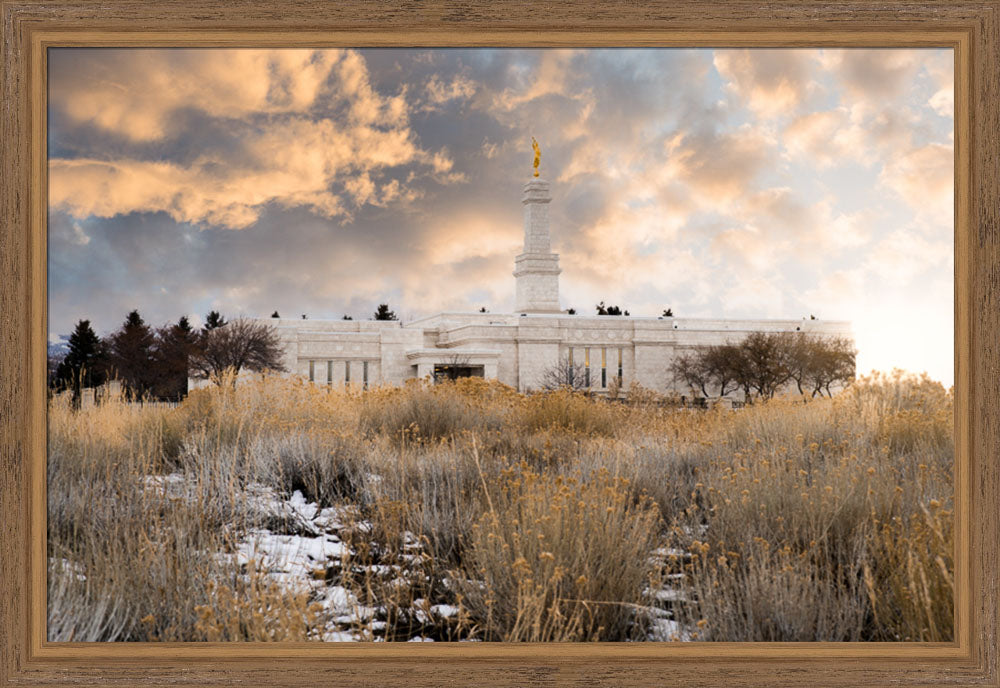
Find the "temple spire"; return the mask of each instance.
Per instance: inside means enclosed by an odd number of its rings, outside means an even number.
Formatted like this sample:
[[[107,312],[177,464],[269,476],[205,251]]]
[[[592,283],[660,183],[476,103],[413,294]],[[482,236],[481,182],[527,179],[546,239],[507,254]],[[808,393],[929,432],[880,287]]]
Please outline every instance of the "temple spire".
[[[524,187],[522,202],[524,209],[524,251],[516,257],[514,275],[516,279],[515,311],[522,313],[560,313],[558,277],[561,272],[558,263],[558,255],[551,250],[548,207],[551,200],[549,183],[538,177],[538,167],[540,159],[540,149],[536,140],[532,138],[534,154],[534,176]]]

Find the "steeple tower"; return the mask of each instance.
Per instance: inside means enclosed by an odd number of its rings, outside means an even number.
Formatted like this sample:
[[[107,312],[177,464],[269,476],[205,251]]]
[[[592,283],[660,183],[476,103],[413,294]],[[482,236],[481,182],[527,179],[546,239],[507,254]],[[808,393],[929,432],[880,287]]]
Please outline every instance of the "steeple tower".
[[[535,176],[525,185],[522,200],[524,207],[524,243],[523,252],[515,258],[516,297],[515,302],[515,313],[560,313],[558,286],[558,277],[561,272],[558,263],[558,254],[551,252],[548,206],[551,200],[549,183],[538,177],[539,150],[533,138],[533,146],[535,150]]]

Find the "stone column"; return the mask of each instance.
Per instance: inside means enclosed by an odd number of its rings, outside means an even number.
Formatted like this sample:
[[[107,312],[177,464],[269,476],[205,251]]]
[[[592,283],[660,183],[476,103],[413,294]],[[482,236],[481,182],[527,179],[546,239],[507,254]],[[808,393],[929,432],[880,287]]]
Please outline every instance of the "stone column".
[[[525,185],[522,200],[524,207],[524,252],[516,257],[514,275],[516,279],[515,311],[521,313],[560,313],[558,287],[558,276],[561,271],[558,265],[558,254],[552,253],[550,239],[548,205],[551,200],[548,182],[539,178],[534,178]]]

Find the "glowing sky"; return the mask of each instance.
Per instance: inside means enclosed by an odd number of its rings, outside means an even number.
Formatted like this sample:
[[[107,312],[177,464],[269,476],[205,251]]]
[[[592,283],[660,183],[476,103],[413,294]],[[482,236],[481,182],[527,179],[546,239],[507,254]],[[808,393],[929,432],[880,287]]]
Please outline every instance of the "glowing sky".
[[[188,314],[197,325],[210,308],[227,314],[365,318],[383,301],[407,319],[444,310],[512,310],[513,260],[522,242],[521,188],[531,175],[531,135],[542,145],[541,175],[552,182],[552,241],[561,258],[561,305],[589,314],[601,299],[638,315],[659,315],[668,305],[679,317],[816,317],[852,320],[859,349],[859,372],[900,367],[952,384],[953,371],[953,58],[950,50],[325,50],[53,49],[49,56],[49,336],[68,333],[79,318],[90,318],[100,333],[115,329],[133,307],[155,326]]]

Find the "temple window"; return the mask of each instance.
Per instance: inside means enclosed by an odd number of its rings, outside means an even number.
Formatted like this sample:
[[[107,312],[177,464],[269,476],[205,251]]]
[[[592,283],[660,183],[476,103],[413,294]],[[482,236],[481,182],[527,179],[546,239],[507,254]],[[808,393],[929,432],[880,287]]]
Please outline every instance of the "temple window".
[[[607,388],[607,355],[606,348],[602,347],[601,352],[601,388]]]

